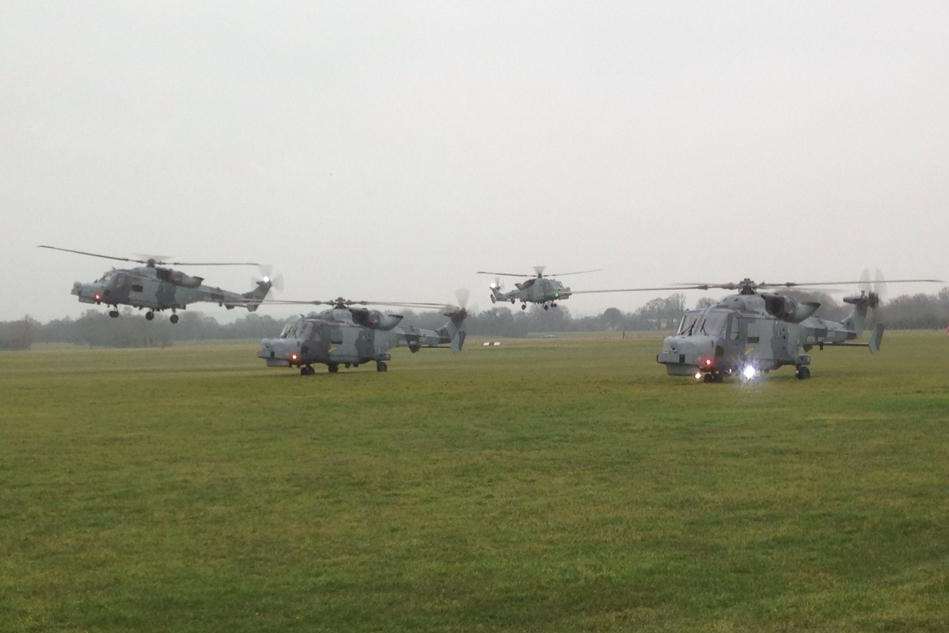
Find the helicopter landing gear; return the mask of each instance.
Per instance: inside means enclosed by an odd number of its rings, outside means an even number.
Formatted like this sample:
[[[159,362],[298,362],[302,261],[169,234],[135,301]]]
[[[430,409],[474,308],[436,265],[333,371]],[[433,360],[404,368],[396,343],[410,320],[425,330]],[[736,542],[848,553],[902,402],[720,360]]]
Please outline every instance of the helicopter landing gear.
[[[557,306],[558,305],[554,302],[553,301],[550,305],[551,308],[556,308]]]
[[[804,366],[798,366],[795,374],[796,378],[800,380],[804,380],[810,378],[810,371],[808,367]]]
[[[337,373],[339,369],[339,365],[335,363],[332,363],[328,365],[328,369],[329,373]]]
[[[378,372],[386,372],[387,370],[387,365],[385,362],[381,361],[377,361],[376,365],[377,371]]]
[[[154,319],[154,312],[150,310],[145,314],[145,316],[146,320],[150,321]]]
[[[310,365],[305,365],[300,367],[300,376],[310,376],[316,373],[314,368]]]
[[[543,307],[544,310],[547,311],[549,310],[550,306],[548,304],[544,304]]]
[[[179,316],[176,314],[172,314],[169,319],[172,324],[176,324],[179,320]]]
[[[110,318],[118,318],[119,314],[118,310],[112,310],[108,313]]]

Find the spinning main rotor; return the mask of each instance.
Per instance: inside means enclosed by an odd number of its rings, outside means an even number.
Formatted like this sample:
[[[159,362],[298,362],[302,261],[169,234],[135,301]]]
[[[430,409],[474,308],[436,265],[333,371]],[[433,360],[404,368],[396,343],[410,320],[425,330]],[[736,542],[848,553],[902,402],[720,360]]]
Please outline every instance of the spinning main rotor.
[[[42,244],[37,247],[54,250],[118,261],[144,264],[148,267],[167,266],[261,266],[261,264],[254,262],[194,262],[166,261],[160,256],[154,256],[143,259],[108,255],[65,248]]]

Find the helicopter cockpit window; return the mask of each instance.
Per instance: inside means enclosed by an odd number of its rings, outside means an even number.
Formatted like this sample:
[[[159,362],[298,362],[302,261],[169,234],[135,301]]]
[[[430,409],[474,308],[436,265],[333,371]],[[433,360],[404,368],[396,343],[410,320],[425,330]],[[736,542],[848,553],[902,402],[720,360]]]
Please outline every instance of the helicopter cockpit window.
[[[688,311],[683,315],[676,333],[679,335],[690,335],[696,322],[700,317],[703,311],[699,310],[693,310],[692,311]]]
[[[727,323],[727,335],[730,340],[737,341],[740,336],[740,317],[736,314],[732,314],[728,316]]]
[[[293,321],[285,325],[280,335],[280,338],[291,338],[296,335],[297,325],[297,321]]]
[[[725,324],[730,311],[720,310],[707,310],[702,318],[696,325],[694,332],[711,336],[722,335],[725,333]]]

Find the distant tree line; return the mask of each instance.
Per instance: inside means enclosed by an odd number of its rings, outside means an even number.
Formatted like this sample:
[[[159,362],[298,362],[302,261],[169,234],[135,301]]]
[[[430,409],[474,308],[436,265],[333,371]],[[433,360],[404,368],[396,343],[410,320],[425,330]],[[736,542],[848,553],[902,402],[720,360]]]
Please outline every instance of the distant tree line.
[[[111,318],[104,312],[88,309],[79,319],[65,318],[52,320],[44,324],[29,317],[14,322],[0,322],[0,349],[26,349],[34,342],[53,343],[68,343],[89,346],[116,347],[165,347],[176,341],[196,341],[222,339],[239,340],[258,339],[278,334],[283,327],[284,319],[276,319],[268,315],[249,314],[231,323],[222,324],[213,317],[196,312],[181,312],[179,323],[173,324],[159,317],[149,323],[138,313],[126,308],[118,319]]]
[[[117,347],[167,346],[179,341],[230,340],[254,340],[279,334],[286,319],[252,313],[224,325],[212,316],[196,312],[182,312],[180,322],[174,326],[161,317],[150,322],[127,308],[119,319],[111,319],[103,311],[89,310],[77,319],[67,318],[41,323],[29,317],[14,321],[0,322],[0,350],[28,349],[33,342],[66,343],[90,346]],[[684,295],[674,294],[668,297],[653,299],[635,311],[625,312],[612,307],[595,316],[573,317],[564,303],[546,312],[537,305],[523,311],[506,306],[493,308],[469,315],[466,325],[469,334],[477,336],[524,337],[534,333],[589,331],[652,331],[674,329],[686,308]],[[936,294],[901,295],[886,303],[881,309],[882,319],[890,329],[934,329],[949,326],[949,287]],[[822,305],[817,315],[832,320],[842,320],[853,308],[828,294],[787,291],[783,293],[805,300],[819,301]],[[415,313],[404,312],[404,323],[434,329],[444,324],[446,317],[436,312]],[[702,308],[716,303],[711,298],[701,298],[694,307]]]

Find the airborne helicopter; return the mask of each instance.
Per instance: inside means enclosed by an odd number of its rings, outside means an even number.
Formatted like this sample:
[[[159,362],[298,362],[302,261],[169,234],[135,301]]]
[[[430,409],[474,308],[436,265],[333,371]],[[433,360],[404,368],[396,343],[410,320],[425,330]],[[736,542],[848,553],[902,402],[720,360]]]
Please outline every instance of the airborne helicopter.
[[[268,275],[256,280],[256,288],[246,293],[238,293],[211,286],[204,285],[203,277],[191,276],[166,266],[261,266],[253,262],[167,262],[158,257],[139,259],[106,255],[46,245],[38,245],[43,248],[113,260],[144,264],[143,266],[126,269],[113,269],[104,273],[100,278],[91,283],[74,282],[71,293],[82,303],[104,304],[112,307],[108,316],[115,318],[119,317],[118,305],[128,305],[139,309],[146,308],[145,318],[152,321],[155,311],[171,309],[170,323],[177,323],[179,319],[176,310],[184,310],[189,304],[197,302],[211,302],[227,308],[243,307],[252,313],[267,296],[273,286],[280,283]]]
[[[567,299],[573,294],[571,289],[552,277],[558,277],[596,272],[603,269],[596,269],[555,274],[544,274],[545,266],[534,266],[535,275],[515,284],[515,289],[508,292],[503,292],[501,282],[497,277],[504,276],[524,278],[523,274],[477,271],[477,274],[493,275],[497,278],[489,286],[491,293],[490,299],[492,303],[500,301],[514,303],[520,300],[522,310],[527,308],[527,302],[541,304],[545,310],[557,306],[557,301]]]
[[[666,365],[668,374],[690,376],[705,382],[719,382],[728,376],[738,376],[747,381],[786,365],[794,365],[798,380],[810,378],[811,357],[806,353],[815,347],[822,350],[826,347],[867,347],[871,353],[879,350],[885,326],[876,321],[867,344],[851,342],[866,329],[869,312],[880,305],[884,283],[940,283],[933,279],[902,279],[885,282],[880,275],[871,290],[867,275],[860,281],[838,281],[814,283],[757,283],[747,278],[737,283],[680,285],[675,289],[722,289],[739,291],[707,308],[689,311],[683,316],[675,335],[665,338],[656,362]],[[821,303],[799,301],[794,297],[758,291],[766,289],[831,286],[832,285],[859,285],[862,289],[856,294],[845,297],[843,301],[854,306],[850,315],[839,323],[814,316]]]
[[[378,372],[387,372],[391,347],[406,346],[413,354],[423,347],[449,347],[455,352],[461,351],[466,335],[464,324],[467,314],[464,304],[467,298],[467,294],[459,291],[459,306],[434,303],[373,301],[357,301],[340,298],[328,301],[276,301],[267,303],[333,306],[326,311],[300,316],[286,325],[278,338],[262,339],[258,357],[266,361],[268,366],[299,367],[301,376],[315,375],[314,363],[326,364],[330,373],[337,373],[341,364],[347,368],[374,361]],[[436,330],[399,326],[404,316],[361,307],[369,305],[411,308],[439,308],[449,320]]]

